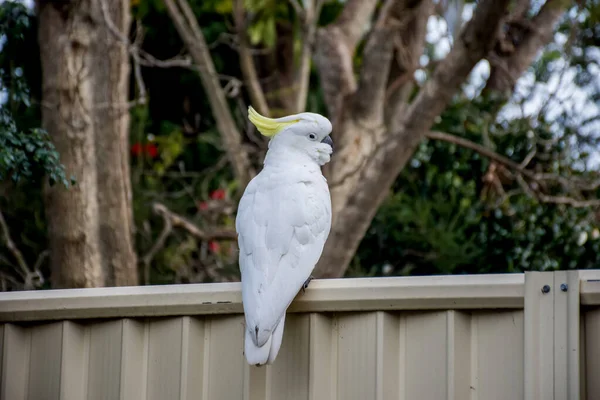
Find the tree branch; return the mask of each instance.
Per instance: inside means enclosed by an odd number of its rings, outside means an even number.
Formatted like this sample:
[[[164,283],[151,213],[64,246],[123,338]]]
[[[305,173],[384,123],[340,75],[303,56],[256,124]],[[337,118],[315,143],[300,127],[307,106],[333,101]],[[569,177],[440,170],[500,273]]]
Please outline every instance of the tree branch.
[[[393,36],[395,46],[394,61],[391,68],[384,100],[386,117],[390,128],[396,130],[406,108],[408,99],[414,85],[414,72],[420,67],[420,57],[424,54],[427,30],[427,22],[433,13],[434,5],[431,1],[425,0],[418,3],[408,2],[412,7],[407,7],[401,11],[396,8],[395,14],[401,23],[397,33]]]
[[[97,104],[94,108],[101,109],[110,107],[120,109],[124,112],[128,112],[129,108],[139,105],[147,104],[147,93],[141,72],[141,66],[167,68],[177,67],[184,68],[193,68],[192,62],[189,57],[176,57],[166,60],[160,60],[141,49],[144,33],[141,23],[137,20],[135,40],[132,43],[125,34],[119,30],[115,23],[111,18],[108,5],[107,0],[100,0],[102,15],[104,24],[117,41],[125,45],[132,60],[132,66],[134,73],[134,77],[138,90],[138,99],[124,104]]]
[[[304,16],[304,11],[299,2],[297,1],[299,0],[288,0],[294,9],[297,15],[301,18],[305,17]]]
[[[450,134],[439,132],[428,132],[425,136],[430,139],[442,141],[458,145],[458,146],[472,150],[487,158],[505,166],[534,182],[541,183],[553,181],[560,183],[564,186],[569,180],[558,175],[552,174],[542,174],[526,169],[526,165],[528,164],[535,153],[530,153],[523,162],[517,163],[483,146],[466,139]],[[539,185],[535,188],[523,178],[518,176],[517,181],[526,193],[531,197],[535,198],[544,203],[562,204],[577,208],[595,207],[600,206],[600,199],[584,200],[576,199],[572,197],[563,195],[557,196],[548,195],[540,191],[541,185]],[[599,184],[599,182],[595,182],[591,187]],[[573,188],[572,183],[568,185]]]
[[[243,189],[255,173],[250,163],[248,155],[242,145],[242,137],[236,125],[228,105],[224,91],[219,82],[213,62],[204,37],[196,19],[189,5],[186,0],[177,0],[177,6],[174,0],[164,0],[169,14],[174,23],[177,30],[196,64],[200,67],[198,71],[211,106],[219,130],[223,139],[228,157],[233,167],[234,173],[239,182],[239,187]]]
[[[153,203],[153,211],[164,219],[169,221],[172,227],[178,227],[183,229],[198,239],[205,241],[212,240],[237,240],[237,234],[235,230],[222,228],[212,228],[205,230],[203,230],[185,218],[171,211],[164,205],[160,203]]]
[[[526,17],[527,12],[529,9],[531,5],[531,0],[516,0],[511,9],[510,10],[510,19],[517,19]]]
[[[234,0],[234,8],[233,12],[239,43],[239,48],[240,66],[244,76],[250,98],[254,108],[263,115],[270,116],[270,112],[268,104],[265,97],[264,92],[260,84],[250,49],[250,45],[246,33],[246,21],[243,0]]]
[[[4,243],[6,247],[15,259],[22,272],[25,279],[32,274],[25,259],[23,255],[12,239],[10,232],[2,212],[0,210],[0,228],[2,232],[4,239]]]
[[[383,112],[387,111],[399,114],[397,104],[406,100],[403,96],[394,97],[394,101],[389,101],[390,94],[401,89],[404,84],[411,81],[412,75],[419,65],[419,61],[424,49],[427,21],[433,10],[433,2],[429,0],[414,1],[402,0],[388,0],[384,5],[381,11],[377,22],[365,47],[359,86],[353,96],[355,104],[354,115],[362,109],[363,116],[374,117],[376,112],[383,118]],[[392,83],[386,94],[386,85],[389,81]],[[395,55],[395,62],[392,62],[392,51]]]
[[[146,285],[150,285],[150,265],[152,261],[158,252],[163,248],[165,244],[167,239],[172,232],[173,224],[171,223],[171,219],[166,217],[165,213],[159,213],[163,218],[164,223],[163,228],[157,239],[149,250],[141,259],[141,260],[144,265],[144,280]],[[156,204],[154,207],[156,213]],[[167,208],[163,206],[165,209]]]
[[[363,64],[360,73],[358,86],[352,97],[352,116],[356,119],[364,119],[376,121],[382,124],[385,96],[385,88],[390,69],[394,45],[392,38],[397,30],[398,21],[394,20],[392,13],[394,7],[404,4],[404,0],[387,0],[382,7],[378,20],[370,34],[364,49]]]
[[[319,71],[321,85],[332,123],[335,125],[345,97],[356,90],[356,82],[353,69],[352,58],[359,40],[377,4],[377,0],[348,0],[336,21],[328,26],[317,30],[316,37],[317,46],[314,56],[315,63]]]
[[[489,0],[484,0],[479,3],[474,15],[462,31],[456,44],[447,56],[438,66],[434,72],[432,77],[425,85],[407,111],[406,122],[402,136],[415,138],[410,142],[418,143],[422,135],[428,131],[435,118],[443,111],[456,91],[466,79],[473,68],[482,58],[488,54],[495,43],[498,36],[504,12],[509,2],[508,0],[493,1]],[[414,132],[421,132],[416,138]]]
[[[317,24],[322,6],[324,0],[305,0],[306,8],[297,12],[301,19],[303,25],[302,28],[303,33],[302,38],[302,48],[300,58],[299,67],[296,78],[298,90],[296,101],[295,112],[299,113],[305,110],[308,95],[310,79],[310,68],[312,56],[312,51],[315,40],[317,29]],[[292,0],[293,5],[298,3]]]
[[[574,208],[589,208],[596,207],[600,206],[600,199],[584,200],[578,200],[571,197],[565,196],[555,196],[547,195],[539,193],[537,197],[541,202],[546,203],[563,205],[567,205]]]
[[[39,267],[44,259],[48,255],[47,251],[42,252],[37,259],[33,272],[29,267],[22,253],[11,237],[9,228],[2,212],[0,210],[0,231],[4,239],[4,243],[6,247],[13,256],[16,261],[21,273],[23,279],[22,290],[32,290],[43,285],[44,281],[43,275],[39,272]],[[6,276],[10,280],[16,285],[19,286],[16,281]]]
[[[506,37],[499,40],[499,44],[494,51],[487,56],[491,66],[490,76],[483,93],[494,91],[504,94],[511,93],[518,79],[532,63],[537,55],[538,51],[552,40],[554,32],[554,27],[570,3],[562,0],[547,0],[538,13],[531,21],[527,20],[522,16],[526,13],[522,9],[526,1],[517,10],[513,20],[509,21]]]
[[[436,140],[454,144],[474,151],[485,157],[504,165],[533,179],[534,179],[534,174],[530,171],[520,164],[513,161],[508,158],[493,151],[488,148],[466,139],[454,135],[441,132],[431,131],[424,135],[429,139]]]
[[[347,0],[345,5],[337,19],[333,25],[341,31],[348,47],[353,48],[355,47],[365,31],[368,23],[371,19],[372,14],[377,4],[377,1],[369,0]]]

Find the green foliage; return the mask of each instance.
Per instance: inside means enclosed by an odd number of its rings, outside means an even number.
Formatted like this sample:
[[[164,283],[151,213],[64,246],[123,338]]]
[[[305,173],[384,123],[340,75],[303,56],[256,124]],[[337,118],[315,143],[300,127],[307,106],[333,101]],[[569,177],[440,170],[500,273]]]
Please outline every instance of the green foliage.
[[[492,165],[489,160],[472,151],[445,142],[425,141],[396,182],[385,202],[378,212],[354,260],[352,273],[360,269],[372,275],[489,273],[582,268],[597,268],[600,263],[600,219],[595,209],[570,207],[562,204],[545,204],[525,193],[510,172],[504,177],[496,170],[495,177],[502,178],[501,191],[489,179]],[[600,1],[584,2],[581,8],[573,8],[559,26],[563,39],[549,45],[532,66],[528,82],[511,101],[513,111],[510,118],[498,113],[503,104],[502,98],[458,98],[444,113],[433,129],[453,134],[480,144],[519,163],[535,150],[535,155],[527,166],[530,170],[595,181],[600,175],[597,166],[589,168],[590,152],[596,152],[600,139],[595,129],[600,118],[594,105],[600,97],[600,88],[597,84],[599,34]],[[559,77],[565,82],[569,67],[575,67],[574,83],[587,91],[589,102],[581,110],[561,103],[565,97],[561,87],[556,93],[542,90],[540,111],[515,117],[523,103],[536,96],[536,89]],[[560,193],[561,185],[549,185],[542,191],[551,196]],[[598,189],[587,192],[588,198],[598,198]],[[432,59],[434,51],[431,45],[426,52]]]
[[[5,1],[0,4],[0,107],[7,108],[19,131],[26,131],[40,126],[39,107],[35,99],[39,99],[41,90],[41,76],[39,47],[37,43],[37,23],[32,11],[26,8],[22,3],[13,1]]]
[[[185,132],[180,125],[170,121],[154,124],[146,106],[134,109],[132,113],[131,138],[134,221],[138,227],[136,241],[139,254],[143,257],[155,244],[164,227],[165,222],[151,211],[151,205],[155,202],[165,205],[172,211],[185,216],[190,222],[202,228],[213,226],[233,228],[234,220],[231,214],[233,207],[229,198],[235,187],[231,187],[232,175],[224,162],[224,154],[220,148],[220,136],[214,128],[192,134]],[[237,278],[237,261],[231,244],[225,241],[202,241],[190,236],[186,231],[174,229],[163,245],[145,267],[142,274],[145,281],[154,284],[209,281],[226,277]],[[225,198],[212,198],[218,189],[225,190]],[[204,272],[218,268],[218,274],[211,275]],[[156,153],[143,151],[155,147]]]
[[[293,16],[289,12],[290,3],[273,0],[245,0],[245,6],[251,16],[251,22],[248,27],[248,35],[252,45],[257,45],[262,44],[267,48],[271,49],[275,46],[277,37],[276,26],[278,21],[289,19]]]
[[[395,183],[369,229],[348,272],[348,276],[456,274],[595,267],[600,264],[600,246],[598,222],[592,211],[542,203],[521,192],[505,196],[486,180],[491,162],[477,153],[446,142],[425,141]],[[130,151],[136,243],[143,282],[154,284],[238,279],[236,247],[227,241],[201,240],[175,226],[161,244],[159,240],[165,231],[165,221],[152,210],[155,203],[163,204],[203,230],[234,227],[236,183],[227,161],[209,102],[196,71],[176,68],[142,68],[142,74],[149,96],[149,104],[131,109]],[[15,240],[32,266],[46,247],[46,229],[39,181],[33,179],[47,173],[50,178],[64,183],[58,159],[40,126],[40,98],[41,78],[35,20],[30,10],[15,2],[0,3],[0,85],[7,98],[6,113],[11,116],[0,131],[0,174],[23,179],[0,202]],[[592,136],[582,136],[583,123],[568,109],[549,119],[543,115],[503,118],[498,117],[499,103],[491,98],[474,101],[459,95],[433,128],[478,142],[519,163],[534,149],[548,158],[534,157],[529,167],[570,176],[589,176],[595,173],[579,166],[598,144]],[[562,23],[560,29],[566,38],[575,31],[575,40],[567,41],[573,46],[551,45],[533,65],[533,81],[548,83],[566,61],[579,69],[574,81],[593,92],[600,13],[597,1],[587,3],[585,17],[574,29],[573,23]],[[219,76],[242,78],[233,33],[233,0],[188,0],[208,42]],[[263,54],[277,48],[277,34],[299,24],[289,1],[244,0],[248,11],[248,34],[252,43],[262,50],[256,57],[259,75],[268,82],[278,58]],[[143,50],[163,60],[177,55],[184,47],[161,0],[131,0],[134,20],[141,20],[145,30]],[[312,68],[307,110],[327,114],[317,74]],[[330,24],[343,8],[344,1],[326,1],[323,6],[318,25]],[[240,111],[249,101],[243,85],[240,94],[227,99],[241,127],[245,122]],[[0,248],[0,275],[14,267],[9,254]],[[510,179],[502,184],[506,194],[518,188],[518,184]],[[358,68],[362,62],[363,42],[352,60]],[[437,58],[434,43],[427,46],[426,53],[431,61]],[[572,141],[589,145],[573,152]],[[259,166],[259,151],[250,155]],[[48,275],[46,264],[40,263],[43,274]],[[552,140],[559,130],[563,139]],[[299,49],[299,36],[293,48]]]
[[[21,3],[9,1],[0,4],[0,34],[2,50],[0,54],[0,87],[6,96],[5,104],[0,105],[0,181],[11,180],[16,183],[23,179],[38,181],[47,174],[51,185],[59,182],[69,186],[64,169],[60,163],[58,154],[45,131],[39,128],[34,117],[35,109],[32,105],[29,77],[40,70],[31,66],[38,56],[22,49],[29,45],[35,53],[39,49],[34,43],[35,26],[31,12]]]
[[[46,132],[40,129],[41,123],[39,101],[41,89],[41,79],[39,47],[37,43],[37,25],[32,10],[27,9],[22,3],[13,1],[0,2],[0,209],[9,227],[11,235],[17,246],[22,252],[26,262],[41,278],[49,276],[46,247],[47,235],[42,196],[42,182],[44,177],[48,177],[50,181],[68,185],[64,170],[59,161],[59,157]],[[12,254],[4,246],[0,246],[0,280],[3,288],[19,288],[25,281],[30,279],[18,265]],[[46,280],[42,287],[48,287],[50,281]]]
[[[59,160],[59,155],[54,146],[50,141],[47,132],[41,129],[31,129],[29,133],[19,132],[14,122],[3,108],[0,112],[0,182],[9,178],[16,183],[23,179],[35,181],[42,177],[47,175],[51,186],[58,182],[68,187],[68,183],[63,166]]]
[[[377,275],[406,275],[517,272],[527,270],[546,270],[584,268],[593,268],[600,264],[600,236],[599,225],[593,210],[539,202],[521,191],[513,195],[494,193],[495,187],[484,182],[490,166],[489,160],[470,150],[440,141],[423,142],[418,151],[396,182],[392,192],[378,212],[355,258],[364,270],[375,269]],[[517,163],[536,147],[539,153],[551,155],[546,162],[542,156],[531,161],[530,168],[560,173],[565,175],[598,177],[598,173],[575,169],[578,158],[559,158],[570,139],[567,135],[547,149],[548,139],[552,137],[551,124],[542,119],[516,118],[510,121],[495,122],[489,103],[482,99],[475,101],[463,98],[448,108],[434,129],[448,132],[481,143],[486,136],[499,154],[508,154]],[[503,183],[503,189],[508,193],[519,188],[516,182]]]

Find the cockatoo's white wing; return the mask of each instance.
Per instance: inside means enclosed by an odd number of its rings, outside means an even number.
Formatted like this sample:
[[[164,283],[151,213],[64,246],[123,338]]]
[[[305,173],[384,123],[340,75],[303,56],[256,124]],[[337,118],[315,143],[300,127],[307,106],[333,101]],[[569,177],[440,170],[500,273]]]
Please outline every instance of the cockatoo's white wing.
[[[240,202],[236,222],[240,252],[239,260],[242,277],[242,290],[247,329],[246,337],[251,336],[256,346],[263,347],[270,339],[287,308],[311,273],[320,257],[331,227],[331,202],[327,184],[319,169],[314,170],[298,169],[283,172],[264,170],[249,184]]]

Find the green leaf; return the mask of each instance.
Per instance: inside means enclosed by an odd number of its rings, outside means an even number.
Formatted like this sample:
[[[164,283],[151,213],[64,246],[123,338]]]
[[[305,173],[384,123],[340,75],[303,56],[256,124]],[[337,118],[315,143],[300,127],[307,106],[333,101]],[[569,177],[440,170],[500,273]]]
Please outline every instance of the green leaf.
[[[260,43],[263,37],[263,31],[265,22],[263,20],[259,20],[254,24],[250,25],[248,28],[248,33],[251,45],[256,45]]]
[[[264,26],[263,39],[264,44],[269,48],[273,48],[275,46],[277,37],[276,32],[276,22],[274,16],[268,19],[267,19]]]
[[[215,11],[216,12],[220,14],[227,15],[231,14],[233,11],[233,0],[220,0],[216,5],[214,9]]]

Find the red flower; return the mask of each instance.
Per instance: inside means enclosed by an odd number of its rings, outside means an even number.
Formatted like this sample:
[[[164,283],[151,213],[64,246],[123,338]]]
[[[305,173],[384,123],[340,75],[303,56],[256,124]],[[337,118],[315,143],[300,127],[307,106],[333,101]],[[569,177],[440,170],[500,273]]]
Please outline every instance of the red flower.
[[[208,203],[206,202],[202,202],[198,203],[198,206],[200,210],[207,210],[208,208]]]
[[[158,154],[158,148],[155,144],[151,143],[147,143],[145,147],[145,151],[151,158],[155,158]]]
[[[135,156],[139,156],[142,152],[146,154],[151,158],[155,158],[158,154],[158,148],[155,144],[151,143],[147,143],[143,147],[141,143],[137,142],[138,143],[134,143],[131,147],[131,153]]]
[[[217,189],[210,194],[210,198],[214,200],[223,200],[225,197],[226,193],[224,189]]]
[[[208,245],[210,251],[214,253],[218,253],[220,250],[220,245],[218,242],[214,241],[210,241]]]
[[[134,156],[138,156],[142,151],[142,146],[140,142],[133,144],[131,147],[131,152]]]

